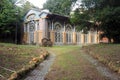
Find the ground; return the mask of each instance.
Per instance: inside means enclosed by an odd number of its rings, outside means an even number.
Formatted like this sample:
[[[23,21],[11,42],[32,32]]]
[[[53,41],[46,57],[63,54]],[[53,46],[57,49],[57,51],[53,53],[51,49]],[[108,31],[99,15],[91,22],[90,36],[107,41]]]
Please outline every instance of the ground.
[[[47,74],[45,79],[48,80],[112,80],[108,77],[107,77],[98,70],[97,69],[95,65],[94,65],[87,59],[88,57],[85,58],[84,55],[86,53],[81,52],[81,47],[79,46],[61,46],[57,47],[51,48],[48,49],[56,54],[56,58],[53,65],[52,64],[51,71]],[[118,80],[117,78],[116,80]]]
[[[114,71],[118,73],[120,73],[120,44],[100,44],[98,45],[85,46],[82,48],[84,51],[84,52],[89,54],[98,60],[102,63],[104,64]]]
[[[120,75],[117,73],[119,73],[120,63],[119,61],[120,57],[119,55],[120,49],[119,50],[120,45],[116,44],[104,44],[85,46],[75,46],[77,45],[69,46],[54,46],[50,48],[41,48],[37,46],[18,45],[8,44],[4,44],[0,43],[0,64],[3,68],[2,68],[0,67],[0,75],[4,75],[2,76],[7,77],[13,72],[11,71],[15,71],[21,68],[22,66],[27,65],[27,64],[33,57],[38,56],[41,54],[41,49],[47,50],[51,53],[55,55],[55,60],[54,58],[53,64],[50,68],[50,69],[45,69],[45,71],[47,70],[48,74],[47,73],[46,77],[44,73],[45,79],[46,80],[120,80]],[[38,71],[38,67],[40,71],[36,73],[38,73],[38,78],[39,76],[39,72],[41,73],[41,70],[42,70],[38,65],[37,69]],[[27,76],[32,78],[32,76],[29,75]],[[47,65],[43,65],[46,67],[47,68]],[[3,69],[4,68],[6,68],[9,70]],[[34,80],[39,80],[37,79],[31,79]],[[0,80],[2,80],[1,78],[0,76]],[[43,62],[42,65],[44,64]],[[33,73],[34,75],[34,70]],[[113,67],[110,67],[111,66]]]
[[[28,45],[30,46],[24,45],[18,45],[12,44],[0,43],[0,80],[2,80],[1,77],[2,75],[4,78],[8,78],[13,72],[18,70],[25,66],[27,66],[30,60],[35,57],[40,56],[41,48],[37,46],[32,46]]]

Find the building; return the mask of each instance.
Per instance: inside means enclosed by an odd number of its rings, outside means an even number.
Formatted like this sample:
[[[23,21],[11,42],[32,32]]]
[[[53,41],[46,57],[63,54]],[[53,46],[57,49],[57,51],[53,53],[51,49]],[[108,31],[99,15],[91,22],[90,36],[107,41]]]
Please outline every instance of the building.
[[[40,10],[32,9],[25,15],[24,22],[24,32],[22,40],[23,43],[28,44],[41,44],[41,40],[44,38],[51,39],[51,41],[52,41],[54,45],[77,44],[85,44],[89,43],[91,44],[95,43],[99,43],[99,41],[97,31],[89,31],[88,34],[81,33],[83,32],[81,31],[76,31],[76,27],[70,23],[69,18],[70,17],[63,16],[56,14],[51,13],[47,10]]]

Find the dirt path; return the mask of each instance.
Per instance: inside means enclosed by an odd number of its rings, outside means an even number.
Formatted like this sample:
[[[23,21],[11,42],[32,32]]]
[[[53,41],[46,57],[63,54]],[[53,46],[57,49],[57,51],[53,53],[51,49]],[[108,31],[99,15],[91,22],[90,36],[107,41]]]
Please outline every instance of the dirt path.
[[[73,47],[67,47],[65,50],[64,46],[60,48],[56,47],[55,49],[50,49],[52,50],[56,53],[57,53],[55,62],[54,63],[52,67],[50,72],[46,75],[45,80],[120,80],[120,76],[117,75],[112,72],[106,67],[101,64],[96,60],[89,55],[82,52],[81,52],[80,48],[76,47],[77,48]]]
[[[48,80],[120,80],[120,76],[119,76],[116,74],[112,72],[106,67],[100,63],[95,59],[93,58],[89,55],[82,52],[83,51],[79,49],[81,48],[75,49],[77,48],[70,48],[70,49],[68,48],[64,49],[63,47],[60,49],[56,48],[52,48],[52,51],[55,51],[53,52],[58,54],[56,54],[56,58],[55,60],[55,55],[51,54],[49,58],[42,63],[34,70],[29,74],[25,80],[45,80],[43,79]],[[54,61],[54,64],[53,65],[52,65],[53,61]],[[51,64],[52,66],[52,68],[50,68]],[[49,70],[49,74],[48,72]]]
[[[113,72],[108,68],[99,62],[97,62],[99,61],[93,58],[89,55],[88,54],[84,54],[82,50],[81,51],[81,56],[83,56],[83,58],[87,59],[89,62],[93,64],[98,71],[99,72],[104,76],[109,78],[111,80],[120,80],[120,76]]]
[[[48,57],[48,59],[44,61],[34,70],[29,74],[28,75],[24,80],[44,80],[45,75],[47,74],[50,69],[50,67],[52,64],[54,60],[55,56],[56,55],[52,54]]]

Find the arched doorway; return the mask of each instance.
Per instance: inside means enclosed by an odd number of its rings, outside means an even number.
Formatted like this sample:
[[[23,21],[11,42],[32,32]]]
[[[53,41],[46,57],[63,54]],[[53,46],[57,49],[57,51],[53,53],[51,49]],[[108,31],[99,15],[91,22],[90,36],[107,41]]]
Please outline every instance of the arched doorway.
[[[72,44],[73,42],[73,30],[71,25],[69,24],[67,24],[65,29],[66,33],[66,40],[67,44]]]
[[[35,26],[35,22],[34,21],[30,21],[29,24],[29,43],[32,44],[34,43],[34,36]]]
[[[62,29],[62,25],[60,23],[56,22],[54,25],[55,37],[55,43],[56,45],[60,45],[63,44],[63,38]]]

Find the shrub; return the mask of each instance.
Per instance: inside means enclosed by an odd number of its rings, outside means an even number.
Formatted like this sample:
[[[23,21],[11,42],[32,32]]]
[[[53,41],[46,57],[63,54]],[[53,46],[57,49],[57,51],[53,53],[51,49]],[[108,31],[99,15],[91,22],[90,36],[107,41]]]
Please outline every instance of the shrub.
[[[51,47],[52,47],[53,43],[52,43],[51,39],[43,38],[42,41],[42,46],[44,47],[48,47],[46,46]]]
[[[47,38],[43,38],[42,41],[42,45],[43,47],[47,47],[47,43],[48,39]]]

